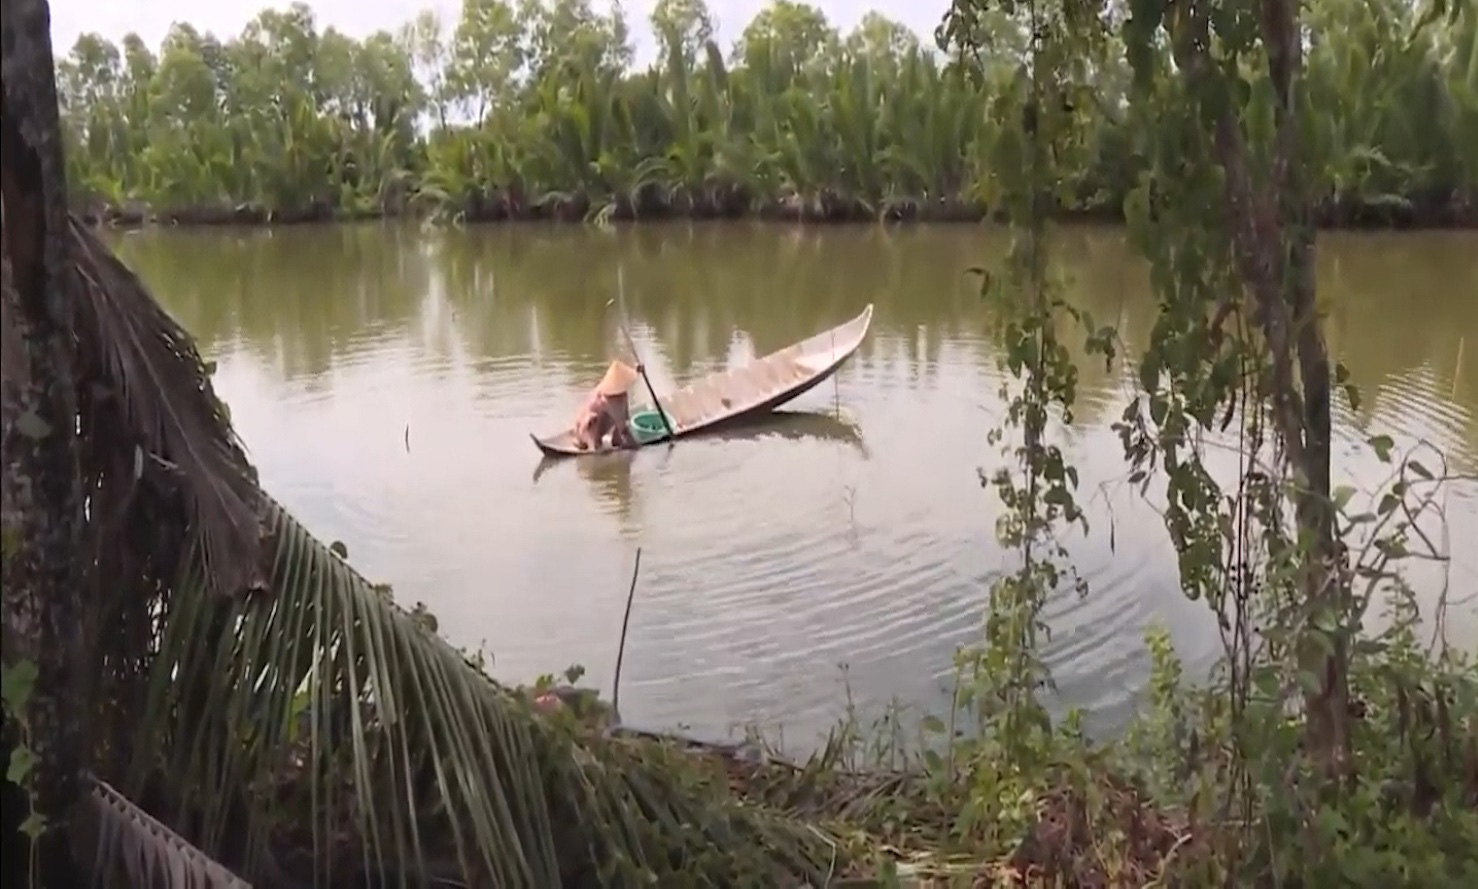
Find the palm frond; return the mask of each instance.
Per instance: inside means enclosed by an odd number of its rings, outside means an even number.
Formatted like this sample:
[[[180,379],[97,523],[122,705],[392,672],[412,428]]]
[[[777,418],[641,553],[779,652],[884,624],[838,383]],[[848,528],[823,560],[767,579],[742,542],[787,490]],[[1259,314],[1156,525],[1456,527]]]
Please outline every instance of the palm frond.
[[[108,886],[120,885],[138,889],[250,889],[251,885],[212,859],[154,817],[127,799],[109,784],[94,778],[87,799],[83,821],[96,838],[93,866],[94,885]]]
[[[828,839],[777,814],[735,804],[723,783],[654,743],[590,737],[536,714],[523,696],[496,683],[357,573],[260,490],[190,337],[158,307],[139,281],[75,220],[72,229],[80,290],[77,326],[84,471],[89,480],[98,610],[88,631],[103,659],[99,697],[109,700],[99,773],[221,866],[261,885],[461,884],[518,887],[649,884],[654,875],[713,885],[796,885],[822,877],[836,853]],[[122,828],[115,805],[108,840],[141,873],[169,863],[172,886],[192,884],[182,858]]]
[[[90,430],[91,437],[114,439],[115,450],[132,451],[133,482],[157,468],[174,481],[185,501],[190,541],[199,540],[212,588],[230,593],[260,588],[264,579],[260,567],[262,527],[255,473],[229,423],[225,407],[214,394],[209,371],[190,336],[153,300],[137,277],[74,215],[70,215],[71,249],[80,290],[77,308],[78,355],[97,364],[96,373],[84,375],[116,397],[127,428]],[[128,480],[110,479],[115,486]]]
[[[198,548],[169,599],[140,733],[131,796],[156,800],[174,825],[217,859],[255,881],[283,871],[318,885],[372,876],[383,884],[423,884],[429,875],[500,887],[635,884],[647,874],[706,873],[709,885],[731,885],[734,873],[751,874],[764,885],[791,886],[822,873],[832,853],[822,837],[768,813],[740,807],[648,744],[581,737],[537,715],[522,696],[497,684],[377,590],[274,502],[267,501],[273,571],[268,593],[228,599],[208,594]]]

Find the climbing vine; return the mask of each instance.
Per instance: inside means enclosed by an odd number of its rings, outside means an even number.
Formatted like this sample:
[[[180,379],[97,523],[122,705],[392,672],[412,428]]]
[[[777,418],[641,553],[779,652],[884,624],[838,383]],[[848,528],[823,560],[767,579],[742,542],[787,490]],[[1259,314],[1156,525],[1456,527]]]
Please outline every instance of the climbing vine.
[[[1021,832],[1054,754],[1055,732],[1042,692],[1052,688],[1051,674],[1041,656],[1044,605],[1058,591],[1086,592],[1086,584],[1072,568],[1059,532],[1075,526],[1087,531],[1087,520],[1076,498],[1079,476],[1052,435],[1057,422],[1072,422],[1078,375],[1061,321],[1084,335],[1088,350],[1113,359],[1115,335],[1064,299],[1064,285],[1050,259],[1052,207],[1059,206],[1074,185],[1066,171],[1084,163],[1093,150],[1090,119],[1079,110],[1092,106],[1092,73],[1106,61],[1108,28],[1087,6],[1009,0],[998,3],[957,3],[938,34],[942,43],[957,50],[960,67],[974,77],[998,77],[991,117],[1006,123],[990,147],[992,176],[983,184],[984,198],[1010,222],[1009,248],[997,267],[976,269],[1001,348],[1005,416],[988,438],[1003,458],[994,470],[980,470],[980,483],[993,490],[1005,508],[995,528],[999,544],[1018,554],[1019,565],[991,585],[982,643],[959,653],[958,664],[963,678],[955,705],[976,714],[978,724],[969,741],[955,741],[952,762],[963,774],[967,795],[958,826],[966,836],[985,826],[998,844]],[[993,69],[980,55],[979,36],[988,27],[1000,34],[1002,21],[1026,35],[1025,62],[1014,70]]]
[[[954,747],[971,793],[960,818],[1020,829],[1035,813],[1021,802],[1042,793],[1065,752],[1041,697],[1051,678],[1039,654],[1043,603],[1062,588],[1087,589],[1072,572],[1057,531],[1087,523],[1075,496],[1078,475],[1051,439],[1056,422],[1071,422],[1077,376],[1064,331],[1077,330],[1091,354],[1114,360],[1116,336],[1067,302],[1049,259],[1048,201],[1074,184],[1063,172],[1092,140],[1086,77],[1117,61],[1127,65],[1135,83],[1125,109],[1139,184],[1125,199],[1128,237],[1147,261],[1159,315],[1130,375],[1138,389],[1116,424],[1130,481],[1141,496],[1160,496],[1185,595],[1206,602],[1220,629],[1224,655],[1207,684],[1188,688],[1167,635],[1152,631],[1150,709],[1123,744],[1121,768],[1140,772],[1164,804],[1188,814],[1181,875],[1214,882],[1271,879],[1370,885],[1418,874],[1435,885],[1478,875],[1478,673],[1442,641],[1442,612],[1423,614],[1400,565],[1414,557],[1445,558],[1429,530],[1444,486],[1458,482],[1434,452],[1398,455],[1389,435],[1369,435],[1366,445],[1393,473],[1362,510],[1358,491],[1331,482],[1331,405],[1338,396],[1359,404],[1347,370],[1329,357],[1316,307],[1311,200],[1323,161],[1304,137],[1322,112],[1302,105],[1301,6],[1287,0],[1229,0],[1200,4],[1136,0],[1126,8],[1097,0],[956,1],[939,35],[966,69],[984,77],[983,36],[1006,21],[1028,36],[1029,56],[991,110],[1003,127],[992,154],[989,196],[1012,228],[1011,247],[999,268],[980,271],[999,329],[1007,416],[990,438],[1009,459],[982,478],[1007,507],[997,532],[1021,563],[991,587],[983,643],[960,656],[965,680],[958,702],[979,714],[979,733]],[[1109,59],[1105,37],[1117,29],[1125,57]],[[1370,630],[1371,610],[1388,607],[1387,630]],[[1449,7],[1438,1],[1416,27],[1439,22]],[[1431,646],[1418,643],[1422,621],[1440,628]]]
[[[35,841],[47,828],[45,817],[37,811],[35,785],[36,750],[26,715],[31,704],[38,675],[38,665],[30,659],[18,659],[11,663],[0,664],[0,709],[3,713],[6,746],[10,751],[5,767],[5,781],[18,789],[25,800],[25,810],[17,829],[31,841],[27,844],[28,856],[25,869],[29,885],[37,885],[39,866],[38,850]],[[6,528],[0,539],[0,559],[9,560],[18,550],[19,544],[11,528]]]
[[[1450,715],[1454,663],[1444,644],[1434,657],[1423,657],[1412,630],[1421,616],[1398,564],[1416,554],[1439,561],[1446,555],[1421,528],[1449,477],[1436,454],[1393,459],[1393,439],[1381,433],[1366,441],[1378,460],[1394,466],[1393,478],[1366,512],[1351,511],[1355,489],[1332,487],[1331,412],[1338,389],[1354,408],[1360,399],[1344,366],[1330,363],[1316,306],[1309,182],[1321,166],[1302,136],[1325,111],[1301,105],[1302,60],[1298,6],[1278,0],[1207,5],[1136,3],[1123,31],[1136,82],[1131,105],[1147,170],[1125,203],[1130,237],[1149,262],[1159,314],[1136,370],[1141,395],[1127,406],[1117,427],[1135,480],[1164,479],[1165,524],[1179,556],[1182,587],[1192,599],[1204,599],[1217,619],[1224,651],[1204,706],[1201,738],[1182,729],[1182,760],[1203,757],[1193,746],[1225,753],[1204,763],[1217,771],[1219,805],[1236,812],[1244,825],[1264,820],[1285,829],[1222,847],[1222,877],[1250,865],[1284,877],[1323,864],[1349,868],[1349,833],[1387,827],[1361,792],[1412,766],[1409,712],[1371,732],[1365,717],[1377,701],[1404,712],[1401,700],[1423,686]],[[1448,759],[1478,728],[1471,707],[1448,742]],[[1390,630],[1365,633],[1372,604],[1393,608]],[[1412,865],[1366,862],[1361,880]],[[1235,475],[1217,480],[1217,450],[1235,461]],[[1370,744],[1383,735],[1387,755],[1372,761]],[[1298,837],[1283,848],[1271,837]],[[1424,676],[1400,668],[1421,663]]]
[[[45,819],[35,811],[35,797],[33,783],[33,770],[36,760],[36,755],[24,715],[31,698],[37,676],[37,665],[28,659],[0,666],[0,697],[3,701],[4,713],[15,734],[15,740],[6,767],[6,781],[19,787],[25,794],[29,806],[28,815],[20,822],[19,830],[34,841],[46,828]],[[36,865],[34,845],[29,870],[34,874]]]

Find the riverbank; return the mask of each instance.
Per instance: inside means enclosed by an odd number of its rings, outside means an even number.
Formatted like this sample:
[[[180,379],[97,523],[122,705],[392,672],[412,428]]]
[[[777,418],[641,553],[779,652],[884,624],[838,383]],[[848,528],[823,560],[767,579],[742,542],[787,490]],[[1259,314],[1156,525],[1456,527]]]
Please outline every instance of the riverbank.
[[[1395,742],[1389,750],[1361,762],[1365,772],[1352,780],[1349,793],[1325,798],[1260,784],[1269,801],[1233,809],[1241,791],[1226,779],[1252,752],[1271,774],[1312,780],[1311,764],[1286,750],[1238,751],[1212,714],[1225,703],[1215,691],[1200,696],[1174,682],[1163,684],[1124,739],[1108,744],[1095,744],[1066,723],[1034,737],[1035,757],[1007,766],[994,742],[960,733],[952,746],[902,750],[897,724],[860,725],[852,715],[840,722],[817,751],[804,760],[788,759],[753,739],[741,744],[715,744],[604,725],[596,708],[547,710],[543,716],[610,760],[659,768],[679,787],[704,788],[716,804],[776,818],[777,831],[818,838],[827,885],[854,887],[1017,886],[1275,885],[1304,882],[1356,857],[1371,867],[1371,878],[1347,883],[1375,887],[1404,874],[1425,885],[1466,885],[1478,864],[1471,838],[1478,827],[1478,771],[1473,770],[1471,707],[1460,704],[1463,689],[1430,668],[1412,689],[1419,698],[1433,692],[1454,708],[1443,717],[1408,705],[1401,689],[1383,689],[1370,704],[1383,709],[1363,726],[1375,736]],[[1465,731],[1469,748],[1468,777],[1446,772],[1454,784],[1403,780],[1410,733],[1427,732],[1437,761],[1461,771]],[[1286,836],[1263,829],[1263,820],[1288,826]],[[1170,680],[1169,661],[1160,660],[1155,679]],[[1377,850],[1371,857],[1356,854],[1362,844]],[[1291,823],[1295,813],[1313,823]]]
[[[757,200],[737,192],[709,195],[702,199],[665,199],[653,193],[641,193],[634,199],[599,200],[578,192],[528,200],[516,194],[497,192],[453,204],[412,199],[397,206],[380,209],[345,209],[323,202],[283,210],[251,202],[159,208],[140,203],[119,206],[96,202],[77,205],[77,213],[90,224],[121,228],[138,228],[153,225],[198,227],[302,225],[395,219],[416,219],[475,224],[532,222],[557,223],[748,220],[811,225],[877,223],[975,224],[1003,220],[1003,214],[980,203],[955,200],[892,200],[880,206],[826,192],[811,199]],[[1315,224],[1325,230],[1478,230],[1478,194],[1425,195],[1382,201],[1334,199],[1315,206]],[[1124,221],[1119,206],[1106,203],[1058,210],[1054,215],[1062,223],[1099,223]]]
[[[612,721],[613,709],[592,689],[550,683],[545,676],[537,684],[517,690],[552,725],[585,747],[613,760],[660,766],[681,787],[709,789],[716,803],[771,815],[792,830],[822,839],[831,852],[825,871],[828,885],[867,887],[954,885],[1148,885],[1212,852],[1213,827],[1192,825],[1184,811],[1152,798],[1129,774],[1062,735],[1062,762],[1029,777],[1034,810],[1019,822],[969,827],[967,809],[986,804],[973,799],[967,770],[946,772],[945,760],[907,747],[896,740],[907,733],[893,709],[871,725],[860,724],[853,709],[805,759],[790,758],[752,731],[743,742],[723,743],[632,728]]]

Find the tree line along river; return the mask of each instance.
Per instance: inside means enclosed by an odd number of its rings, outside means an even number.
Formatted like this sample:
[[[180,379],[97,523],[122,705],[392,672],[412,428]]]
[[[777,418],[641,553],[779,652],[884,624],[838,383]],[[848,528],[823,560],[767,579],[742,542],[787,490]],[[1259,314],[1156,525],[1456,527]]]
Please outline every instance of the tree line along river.
[[[212,34],[180,22],[156,48],[136,36],[82,35],[70,50],[59,46],[58,78],[71,184],[78,202],[99,215],[135,220],[148,213],[186,221],[318,218],[409,213],[447,218],[766,215],[809,219],[976,218],[1016,169],[997,170],[992,158],[1002,141],[1019,138],[1023,123],[1001,106],[1026,58],[1025,23],[1000,10],[987,10],[976,24],[988,52],[966,73],[926,36],[874,12],[843,30],[810,3],[774,2],[720,34],[703,0],[661,0],[646,23],[586,0],[535,3],[471,0],[445,20],[429,8],[400,27],[356,38],[320,23],[304,3],[262,11],[238,35]],[[1312,0],[1303,18],[1313,33],[1299,90],[1308,109],[1306,178],[1326,221],[1478,225],[1478,15],[1418,27],[1425,8],[1399,0]],[[1066,171],[1065,212],[1113,216],[1138,181],[1146,139],[1173,138],[1173,115],[1130,111],[1131,71],[1114,30],[1087,97],[1078,98],[1074,120],[1088,149]],[[1182,108],[1187,100],[1169,81],[1154,102]]]

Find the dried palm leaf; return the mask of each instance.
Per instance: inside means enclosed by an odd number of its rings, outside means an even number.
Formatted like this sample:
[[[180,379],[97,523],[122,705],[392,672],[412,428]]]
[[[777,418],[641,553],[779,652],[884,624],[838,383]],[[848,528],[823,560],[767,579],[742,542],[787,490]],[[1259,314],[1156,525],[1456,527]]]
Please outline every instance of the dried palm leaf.
[[[137,277],[75,216],[70,216],[71,248],[79,290],[76,319],[79,357],[95,366],[81,376],[117,396],[126,428],[94,431],[96,435],[117,437],[117,444],[133,464],[135,480],[157,467],[175,480],[187,510],[190,543],[198,541],[211,588],[228,594],[261,588],[264,579],[260,567],[262,525],[256,477],[230,424],[225,407],[214,395],[209,372],[190,336],[153,300]]]
[[[163,794],[170,823],[220,861],[264,886],[283,871],[318,886],[373,877],[379,885],[422,883],[437,875],[473,886],[536,887],[637,882],[644,873],[701,873],[711,885],[728,885],[741,872],[765,885],[786,886],[823,873],[832,851],[815,834],[762,811],[740,808],[718,787],[693,782],[654,746],[580,738],[537,716],[523,697],[496,684],[371,585],[273,502],[268,505],[274,565],[269,595],[223,598],[206,592],[204,563],[194,558],[170,595],[135,751],[140,751],[130,795]]]
[[[769,813],[737,807],[719,788],[694,783],[656,747],[583,740],[535,715],[525,699],[496,684],[377,590],[261,492],[189,335],[155,304],[138,280],[73,220],[81,298],[77,321],[80,380],[101,389],[83,439],[93,485],[97,580],[118,584],[99,640],[110,652],[104,689],[117,710],[107,725],[129,725],[131,738],[111,738],[107,777],[223,866],[262,885],[450,882],[511,888],[646,882],[647,874],[698,875],[709,885],[790,885],[823,874],[832,855],[822,838]],[[115,831],[108,836],[138,867],[175,861],[151,844]],[[132,674],[147,684],[133,697]]]

